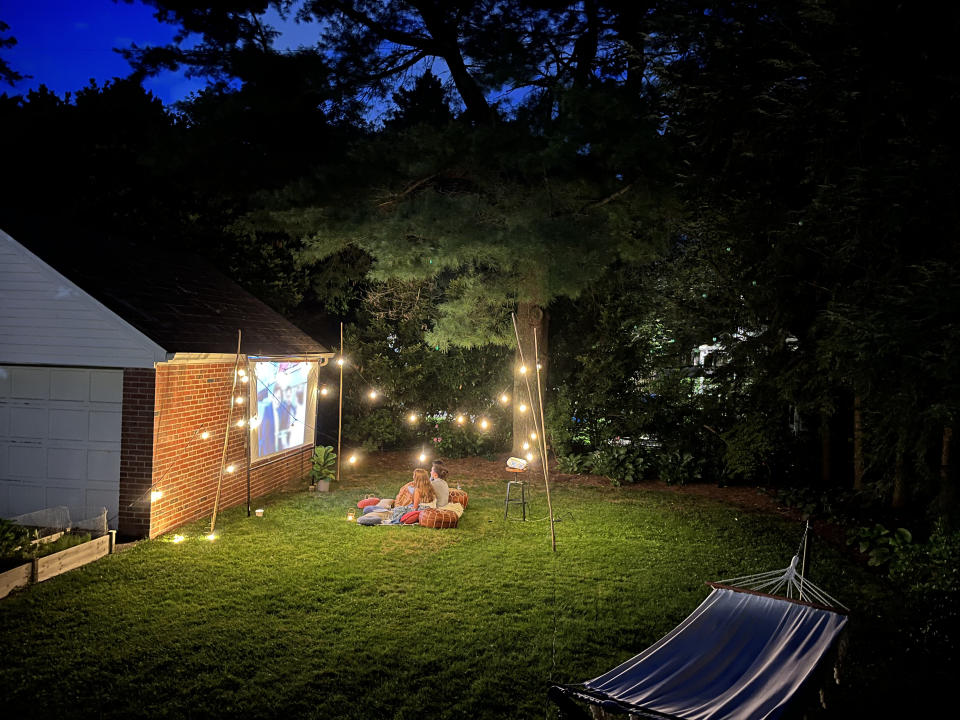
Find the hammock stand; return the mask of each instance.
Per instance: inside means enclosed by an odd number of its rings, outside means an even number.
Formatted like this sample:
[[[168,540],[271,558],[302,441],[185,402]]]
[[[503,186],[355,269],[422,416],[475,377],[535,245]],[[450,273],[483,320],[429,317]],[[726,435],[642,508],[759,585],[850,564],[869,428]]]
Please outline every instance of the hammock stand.
[[[596,705],[608,712],[648,720],[774,720],[780,717],[793,697],[835,643],[847,621],[847,608],[808,580],[797,569],[802,554],[799,550],[787,568],[708,584],[713,589],[701,605],[676,628],[652,646],[608,672],[584,683],[551,686],[547,696],[564,711],[580,710],[570,698]],[[804,551],[809,523],[800,547]]]

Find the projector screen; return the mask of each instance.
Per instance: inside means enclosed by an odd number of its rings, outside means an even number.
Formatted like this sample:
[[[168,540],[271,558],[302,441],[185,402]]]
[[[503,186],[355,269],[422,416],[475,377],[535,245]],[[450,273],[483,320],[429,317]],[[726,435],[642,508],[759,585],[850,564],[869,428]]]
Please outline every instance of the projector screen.
[[[317,364],[310,362],[287,362],[260,361],[252,363],[255,381],[251,390],[251,402],[256,409],[256,413],[250,424],[252,454],[254,458],[263,458],[279,452],[311,443],[314,439],[314,423],[316,408]]]

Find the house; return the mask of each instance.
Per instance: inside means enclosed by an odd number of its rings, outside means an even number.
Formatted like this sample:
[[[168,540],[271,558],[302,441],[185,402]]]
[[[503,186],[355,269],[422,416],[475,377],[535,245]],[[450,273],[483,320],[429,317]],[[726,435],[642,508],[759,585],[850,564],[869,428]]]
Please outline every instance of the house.
[[[48,507],[107,508],[109,526],[125,537],[153,537],[211,513],[219,490],[219,509],[240,504],[308,475],[314,440],[318,372],[333,354],[215,269],[192,256],[132,244],[96,245],[77,239],[31,240],[22,244],[0,230],[0,516],[10,517]]]

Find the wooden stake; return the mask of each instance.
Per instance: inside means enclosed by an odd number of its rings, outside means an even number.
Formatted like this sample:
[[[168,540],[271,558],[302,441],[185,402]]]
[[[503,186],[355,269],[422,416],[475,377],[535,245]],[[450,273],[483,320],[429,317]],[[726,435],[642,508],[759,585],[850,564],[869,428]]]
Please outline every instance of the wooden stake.
[[[554,520],[552,509],[549,481],[547,446],[545,434],[545,421],[542,397],[537,328],[534,328],[534,345],[538,395],[538,400],[541,430],[539,434],[541,453],[541,461],[543,468],[545,485],[550,523],[552,550],[556,553],[556,542]]]
[[[338,361],[339,366],[338,423],[337,463],[336,480],[338,484],[340,479],[341,455],[342,421],[343,376],[343,323],[341,320],[340,327],[340,349]]]
[[[235,395],[237,379],[237,372],[240,360],[241,330],[238,328],[238,340],[234,372],[227,416],[227,422],[222,450],[218,482],[214,505],[211,519],[210,534],[214,533],[216,520],[221,493],[222,484],[226,454],[232,420],[232,411],[235,399]]]

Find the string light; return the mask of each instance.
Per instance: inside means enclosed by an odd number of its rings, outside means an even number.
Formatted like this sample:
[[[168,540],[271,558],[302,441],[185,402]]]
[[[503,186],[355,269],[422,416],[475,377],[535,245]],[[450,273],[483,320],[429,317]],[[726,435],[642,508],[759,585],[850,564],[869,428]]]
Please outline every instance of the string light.
[[[351,464],[355,464],[357,460],[357,459],[356,455],[351,455],[347,461]]]
[[[427,458],[426,454],[422,452],[421,452],[419,456],[419,461],[421,462],[425,462]]]
[[[204,440],[209,438],[210,434],[208,431],[202,431],[200,435],[201,439],[205,439]]]
[[[229,465],[225,468],[227,473],[232,473],[234,472],[236,468],[233,464]]]
[[[163,492],[159,490],[151,491],[151,502],[155,502],[161,499],[163,495]]]
[[[337,364],[342,367],[345,363],[345,361],[342,357],[337,360]]]
[[[527,371],[527,369],[525,365],[521,365],[519,369],[520,374],[525,374]]]
[[[241,382],[244,383],[248,383],[249,379],[246,375],[242,375],[244,376],[241,376]]]
[[[243,396],[237,396],[235,399],[235,403],[239,405],[241,405],[245,402]]]
[[[534,456],[532,452],[528,452],[526,455],[526,459],[531,462],[534,458]]]
[[[526,412],[527,408],[528,407],[524,404],[521,404],[518,408],[519,412],[523,413]]]
[[[530,434],[530,438],[531,440],[535,440],[537,439],[537,435],[536,432],[531,432]]]
[[[528,450],[529,448],[529,443],[525,441],[522,446],[524,450]]]
[[[465,423],[465,417],[462,415],[458,415],[457,419],[456,417],[456,422],[461,425]]]
[[[408,417],[409,422],[414,423],[417,421],[417,417],[416,413],[411,413]]]
[[[370,399],[376,399],[378,395],[377,391],[375,390],[370,390],[369,395]]]
[[[487,429],[489,425],[488,421],[485,418],[480,421],[480,425],[481,429]]]
[[[502,404],[506,404],[509,402],[509,398],[507,394],[505,393],[501,395],[500,400]]]
[[[245,377],[246,375],[246,371],[243,369],[239,369],[237,372],[238,376],[241,377]]]
[[[243,427],[245,424],[245,420],[242,418],[238,420],[236,424],[239,427]]]

